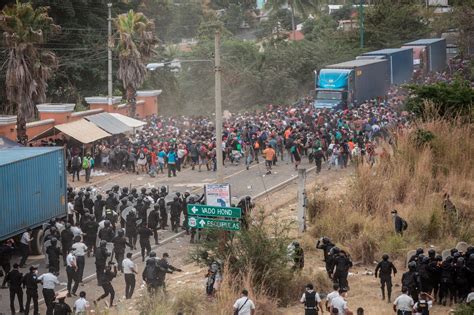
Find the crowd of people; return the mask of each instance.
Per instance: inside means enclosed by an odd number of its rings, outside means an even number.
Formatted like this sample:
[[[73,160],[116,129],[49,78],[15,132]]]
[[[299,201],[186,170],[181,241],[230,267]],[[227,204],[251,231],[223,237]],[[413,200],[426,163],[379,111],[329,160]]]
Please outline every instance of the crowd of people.
[[[304,157],[315,163],[319,172],[323,161],[328,161],[328,168],[345,168],[350,161],[374,163],[376,141],[379,136],[388,137],[387,129],[407,126],[410,117],[395,110],[403,99],[400,91],[394,88],[386,102],[368,102],[355,108],[342,111],[335,111],[314,109],[309,101],[297,107],[268,105],[267,110],[263,112],[247,112],[233,115],[224,121],[222,150],[225,164],[243,165],[248,169],[254,163],[265,161],[267,173],[271,174],[273,166],[278,162],[292,163],[296,170]],[[80,171],[84,171],[86,182],[90,179],[91,171],[98,168],[114,171],[125,171],[138,174],[148,174],[153,177],[162,174],[172,177],[177,175],[184,168],[199,171],[213,171],[217,170],[215,131],[214,123],[207,117],[168,117],[154,116],[148,119],[148,125],[131,136],[120,135],[97,143],[85,151],[71,144],[66,144],[68,165],[74,181],[78,178]]]

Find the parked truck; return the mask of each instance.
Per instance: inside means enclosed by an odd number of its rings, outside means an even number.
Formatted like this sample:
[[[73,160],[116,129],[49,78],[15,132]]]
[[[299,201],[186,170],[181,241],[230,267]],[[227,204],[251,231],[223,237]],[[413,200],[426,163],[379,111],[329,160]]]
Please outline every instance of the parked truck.
[[[394,48],[378,50],[365,53],[360,56],[356,57],[356,59],[385,59],[389,62],[387,63],[390,82],[390,84],[394,85],[398,85],[402,84],[407,83],[412,80],[413,72],[413,48],[408,47],[406,48]]]
[[[349,106],[353,106],[378,97],[385,97],[388,91],[390,84],[388,69],[388,61],[385,59],[371,59],[367,60],[354,60],[328,66],[315,73],[316,94],[314,104],[315,108],[320,108],[343,109]]]
[[[31,249],[34,254],[41,254],[43,235],[43,225],[53,218],[61,218],[66,217],[67,211],[67,180],[63,148],[45,147],[11,147],[0,150],[0,242],[12,238],[17,238],[28,228],[32,228],[33,238]]]
[[[444,71],[447,65],[446,44],[446,39],[442,38],[432,38],[430,39],[420,39],[412,42],[406,43],[401,47],[403,48],[407,47],[413,49],[413,61],[415,68],[420,74],[424,76],[430,72],[435,72]]]

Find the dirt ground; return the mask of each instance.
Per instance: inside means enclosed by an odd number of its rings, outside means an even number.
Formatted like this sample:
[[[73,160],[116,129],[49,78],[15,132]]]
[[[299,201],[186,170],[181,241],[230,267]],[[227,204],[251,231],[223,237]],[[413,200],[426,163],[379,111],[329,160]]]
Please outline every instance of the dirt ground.
[[[158,254],[166,251],[171,255],[170,263],[184,270],[182,273],[175,273],[167,276],[167,289],[170,295],[185,290],[196,290],[205,294],[205,275],[208,268],[198,266],[193,263],[189,263],[187,255],[194,244],[189,244],[188,237],[180,237],[164,245]],[[349,279],[350,290],[348,298],[349,308],[355,312],[358,307],[364,307],[365,314],[378,315],[393,314],[392,305],[382,300],[379,285],[379,280],[372,275],[367,275],[368,271],[373,272],[376,264],[368,266],[358,266],[351,269]],[[262,207],[266,212],[276,214],[280,220],[296,220],[296,199],[297,187],[296,183],[290,184],[279,190],[259,198],[257,202],[257,207]],[[124,300],[124,285],[123,275],[119,275],[113,282],[116,293],[116,307],[108,309],[104,300],[99,303],[97,312],[107,314],[138,314],[136,306],[145,293],[144,285],[141,280],[141,275],[144,265],[138,260],[139,274],[133,300]],[[308,192],[317,188],[327,189],[327,193],[337,195],[345,192],[349,184],[353,173],[352,169],[324,172],[318,176],[314,173],[308,174],[306,188]],[[299,234],[296,224],[291,236],[305,244],[313,242],[313,246],[305,248],[305,268],[303,272],[324,271],[324,267],[322,251],[314,249],[316,240],[306,233]],[[392,296],[393,301],[400,293],[401,276],[404,271],[403,262],[395,262],[399,272],[393,280],[394,286]],[[95,280],[83,287],[88,293],[88,300],[91,301],[102,293],[101,288],[96,286]],[[282,315],[295,315],[304,314],[303,307],[296,302],[294,306],[280,309]],[[435,305],[429,314],[435,315],[448,314],[451,308]],[[71,306],[75,299],[68,299],[67,301]]]

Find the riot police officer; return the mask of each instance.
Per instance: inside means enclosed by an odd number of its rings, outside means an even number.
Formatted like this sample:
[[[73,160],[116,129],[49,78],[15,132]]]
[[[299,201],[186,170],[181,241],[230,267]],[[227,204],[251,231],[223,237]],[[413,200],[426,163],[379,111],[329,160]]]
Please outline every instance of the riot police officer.
[[[62,230],[60,235],[62,252],[64,266],[66,266],[66,258],[69,251],[73,243],[74,235],[72,231],[71,230],[71,226],[70,222],[65,224],[65,228],[63,231]]]
[[[93,213],[94,209],[94,202],[91,198],[90,196],[90,192],[88,191],[87,190],[84,194],[84,198],[83,203],[84,209],[86,209],[90,212],[88,213]]]
[[[150,238],[153,234],[152,230],[147,227],[146,223],[142,222],[139,227],[138,230],[139,237],[139,241],[141,249],[142,261],[145,261],[145,250],[148,256],[151,251]]]
[[[76,223],[78,223],[80,222],[80,218],[84,213],[83,196],[83,192],[81,189],[74,200],[74,208],[76,219]]]
[[[97,248],[95,255],[95,261],[97,277],[98,284],[100,287],[101,283],[102,285],[103,275],[106,265],[106,261],[110,254],[106,248],[107,244],[106,240],[101,240],[100,243],[99,248]]]
[[[111,242],[115,235],[115,233],[111,225],[110,221],[106,220],[104,222],[104,228],[103,228],[100,230],[98,235],[100,240],[103,240],[107,242]]]
[[[160,221],[159,212],[159,205],[157,204],[155,204],[152,210],[148,216],[148,226],[153,232],[155,243],[157,246],[158,244],[158,235],[157,231],[159,222]]]
[[[106,202],[101,198],[103,198],[101,194],[98,194],[95,201],[94,202],[94,214],[97,222],[100,222],[103,218],[104,213],[104,209]]]
[[[333,266],[331,272],[333,275],[333,282],[339,284],[340,288],[347,289],[349,288],[347,279],[349,270],[352,266],[352,262],[346,252],[342,250],[337,250],[339,251],[335,251],[333,258]]]
[[[159,208],[161,221],[160,224],[160,229],[164,230],[166,228],[168,220],[168,214],[166,209],[166,205],[164,197],[160,197],[160,198],[158,201]]]
[[[126,235],[130,244],[133,246],[133,249],[136,249],[137,233],[137,223],[136,223],[138,219],[137,217],[134,209],[133,209],[127,214],[126,219]]]
[[[418,272],[416,271],[417,265],[415,261],[411,261],[408,265],[409,270],[402,275],[402,287],[404,287],[408,288],[408,295],[410,295],[415,302],[418,301],[418,295],[420,287],[420,280]]]
[[[108,195],[108,197],[105,202],[106,202],[106,209],[116,210],[116,208],[118,204],[118,200],[117,200],[115,195],[114,192],[109,192]]]
[[[83,231],[85,235],[84,236],[84,242],[85,244],[88,248],[87,252],[87,256],[89,257],[91,252],[95,252],[96,248],[96,242],[99,225],[95,220],[95,216],[91,214],[89,215],[90,219],[85,223]]]
[[[387,295],[389,304],[391,302],[392,282],[392,271],[394,276],[398,273],[396,268],[390,260],[388,254],[384,254],[382,257],[382,261],[380,261],[376,267],[375,272],[375,278],[380,277],[380,281],[382,294],[382,300],[385,300],[385,285],[387,288]]]
[[[56,276],[59,275],[60,263],[60,259],[61,251],[57,244],[58,243],[57,238],[53,237],[51,240],[50,246],[47,248],[46,253],[48,257],[49,267],[50,269],[54,269],[54,272],[53,272]]]
[[[172,232],[173,230],[176,234],[178,232],[179,220],[180,222],[181,205],[179,201],[179,197],[175,196],[174,198],[173,196],[173,201],[167,204],[170,206],[171,222]]]
[[[123,229],[119,229],[121,230],[118,230],[118,235],[113,238],[112,240],[113,246],[114,244],[113,251],[114,255],[115,253],[115,259],[116,259],[119,271],[123,271],[123,268],[122,263],[124,259],[125,252],[126,246],[129,246],[131,250],[133,247],[127,240],[124,235],[124,233]]]

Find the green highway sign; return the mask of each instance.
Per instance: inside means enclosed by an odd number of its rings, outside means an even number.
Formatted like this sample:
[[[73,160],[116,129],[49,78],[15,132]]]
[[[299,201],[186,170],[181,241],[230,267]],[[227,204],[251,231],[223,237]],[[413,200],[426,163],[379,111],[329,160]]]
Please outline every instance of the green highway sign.
[[[234,207],[222,207],[205,205],[197,204],[188,204],[187,207],[188,214],[191,216],[217,217],[233,218],[237,218],[237,219],[241,218],[241,209]]]
[[[195,217],[188,217],[188,226],[192,228],[203,229],[216,229],[232,231],[236,231],[240,230],[240,221],[234,220],[221,220],[205,218]]]

